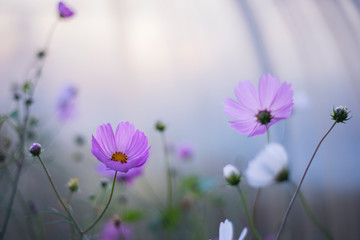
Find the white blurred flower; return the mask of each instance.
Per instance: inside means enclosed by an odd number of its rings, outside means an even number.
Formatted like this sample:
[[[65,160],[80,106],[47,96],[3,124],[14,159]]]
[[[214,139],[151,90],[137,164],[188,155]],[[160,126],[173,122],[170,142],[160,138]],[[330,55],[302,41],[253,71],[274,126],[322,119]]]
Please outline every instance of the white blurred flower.
[[[267,145],[265,149],[260,152],[251,162],[250,160],[248,167],[245,172],[248,184],[254,187],[264,187],[269,185],[277,181],[279,182],[284,181],[288,179],[288,172],[287,168],[288,162],[288,157],[283,145],[272,143]]]
[[[223,173],[224,177],[229,184],[232,185],[236,185],[240,182],[241,178],[241,175],[238,169],[234,166],[230,164],[227,164],[223,169]]]
[[[232,222],[227,219],[225,219],[225,221],[220,223],[219,232],[219,240],[233,240],[233,227]],[[239,237],[238,240],[244,240],[247,234],[247,228],[244,228]]]

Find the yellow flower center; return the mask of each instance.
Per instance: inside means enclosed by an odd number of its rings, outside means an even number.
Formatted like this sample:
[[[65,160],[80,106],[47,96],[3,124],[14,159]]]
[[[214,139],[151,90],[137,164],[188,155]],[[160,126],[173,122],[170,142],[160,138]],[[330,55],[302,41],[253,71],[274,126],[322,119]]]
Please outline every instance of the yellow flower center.
[[[123,163],[121,164],[126,163],[127,163],[128,156],[124,153],[123,154],[120,150],[119,152],[117,151],[113,153],[111,159],[113,161],[117,161]]]

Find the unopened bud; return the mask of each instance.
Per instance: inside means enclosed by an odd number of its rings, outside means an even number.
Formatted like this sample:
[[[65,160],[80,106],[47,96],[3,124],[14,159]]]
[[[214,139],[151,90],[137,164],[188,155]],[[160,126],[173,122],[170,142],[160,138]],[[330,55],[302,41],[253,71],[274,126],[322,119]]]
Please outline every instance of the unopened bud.
[[[230,164],[227,164],[223,169],[223,174],[226,181],[231,185],[236,185],[240,182],[241,178],[241,175],[238,169],[234,166]]]
[[[155,126],[158,131],[163,132],[166,128],[165,124],[161,121],[157,121],[156,126]]]
[[[29,152],[34,156],[39,156],[41,152],[41,145],[38,143],[32,143],[34,144],[30,147]]]
[[[70,179],[67,186],[68,186],[68,188],[71,192],[75,192],[78,191],[79,187],[79,179],[77,178],[72,178],[74,179]]]
[[[341,122],[343,123],[351,118],[348,115],[350,112],[346,106],[341,106],[341,105],[333,109],[333,115],[331,115],[332,119],[337,122]]]

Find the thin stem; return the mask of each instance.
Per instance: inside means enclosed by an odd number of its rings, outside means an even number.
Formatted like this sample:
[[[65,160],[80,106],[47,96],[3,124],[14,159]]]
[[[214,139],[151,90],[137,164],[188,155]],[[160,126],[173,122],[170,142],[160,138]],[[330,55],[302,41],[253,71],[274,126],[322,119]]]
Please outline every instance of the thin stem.
[[[253,210],[252,215],[254,224],[256,225],[256,220],[257,206],[258,200],[261,192],[261,188],[259,187],[257,190],[254,201],[253,206]]]
[[[172,183],[171,174],[170,163],[169,159],[168,150],[166,142],[165,134],[163,133],[161,134],[162,138],[162,139],[164,151],[165,162],[167,170],[167,203],[169,208],[171,208],[172,204]]]
[[[94,222],[88,227],[82,232],[85,233],[92,229],[99,221],[102,217],[106,211],[110,204],[113,194],[116,180],[117,172],[118,171],[115,171],[114,180],[113,178],[113,183],[111,191],[110,197],[103,211],[102,212]]]
[[[258,240],[262,240],[262,238],[261,236],[256,229],[256,228],[252,219],[249,211],[247,205],[245,197],[241,190],[239,186],[237,186],[237,189],[240,196],[241,201],[245,211],[245,213],[247,217],[248,221],[250,225],[250,227],[255,236]]]
[[[311,210],[304,196],[300,190],[298,194],[299,194],[300,201],[306,213],[311,221],[318,227],[320,231],[322,231],[325,236],[330,240],[333,240],[334,238],[326,227],[320,223],[320,221],[316,218],[314,214]],[[289,181],[292,187],[296,188],[296,184],[292,181]]]
[[[289,214],[294,201],[299,191],[303,181],[310,166],[320,146],[323,141],[334,127],[336,124],[336,122],[334,122],[330,128],[322,138],[318,144],[307,166],[302,177],[290,202],[287,209],[277,234],[276,236],[276,240],[278,240],[285,225],[285,223]]]
[[[51,184],[53,189],[54,190],[56,194],[58,199],[67,213],[70,218],[73,222],[81,235],[83,234],[83,232],[80,226],[73,216],[72,215],[69,209],[64,202],[60,196],[57,190],[49,173],[45,165],[40,156],[38,156],[38,158],[40,161],[44,169]]]

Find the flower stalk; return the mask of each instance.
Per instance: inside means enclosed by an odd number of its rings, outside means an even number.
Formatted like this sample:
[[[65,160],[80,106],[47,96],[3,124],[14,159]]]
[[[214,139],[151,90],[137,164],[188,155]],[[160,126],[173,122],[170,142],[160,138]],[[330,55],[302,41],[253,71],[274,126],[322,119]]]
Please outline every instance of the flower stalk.
[[[288,216],[290,212],[292,206],[296,197],[300,190],[300,188],[303,182],[307,172],[318,150],[320,146],[323,141],[334,127],[335,126],[337,122],[335,121],[330,128],[322,138],[318,144],[308,164],[300,181],[290,202],[286,211],[279,229],[277,234],[276,236],[276,240],[278,240],[279,239],[286,222]]]

